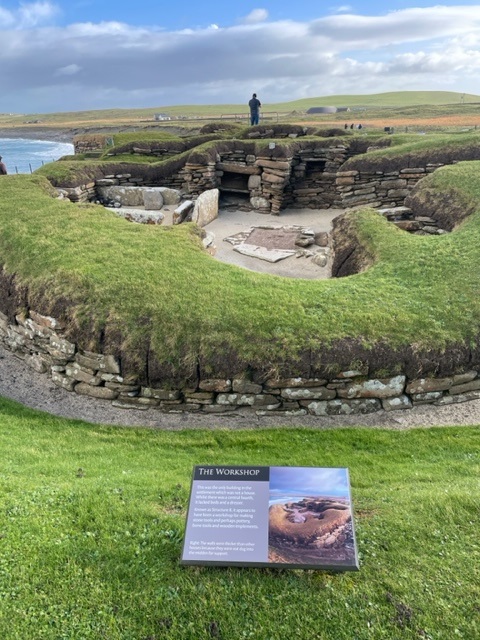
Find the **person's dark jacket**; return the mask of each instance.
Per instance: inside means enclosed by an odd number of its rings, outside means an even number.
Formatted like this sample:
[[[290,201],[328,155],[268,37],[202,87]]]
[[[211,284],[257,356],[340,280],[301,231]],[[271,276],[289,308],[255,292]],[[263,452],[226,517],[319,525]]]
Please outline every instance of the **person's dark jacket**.
[[[259,98],[253,98],[248,102],[251,113],[255,113],[258,112],[258,111],[261,106],[261,102],[257,99]]]

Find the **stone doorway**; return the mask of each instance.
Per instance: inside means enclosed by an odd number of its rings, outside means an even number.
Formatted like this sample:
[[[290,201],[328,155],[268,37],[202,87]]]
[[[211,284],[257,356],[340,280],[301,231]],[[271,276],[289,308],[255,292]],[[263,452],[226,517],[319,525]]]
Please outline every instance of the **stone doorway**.
[[[236,173],[229,171],[224,171],[222,176],[221,176],[219,188],[222,192],[234,193],[249,194],[249,189],[248,185],[249,175],[241,173]]]
[[[248,184],[249,178],[249,174],[237,173],[229,171],[224,171],[221,177],[219,186],[220,198],[219,204],[220,208],[239,209],[251,209],[250,200],[250,192]]]

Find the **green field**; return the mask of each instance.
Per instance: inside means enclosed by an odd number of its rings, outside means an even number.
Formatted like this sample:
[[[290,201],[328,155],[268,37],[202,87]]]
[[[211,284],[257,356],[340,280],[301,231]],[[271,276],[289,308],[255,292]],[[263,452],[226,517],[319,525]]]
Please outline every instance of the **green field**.
[[[344,95],[322,96],[278,103],[270,103],[267,96],[260,96],[263,104],[262,112],[277,113],[283,118],[294,119],[300,114],[315,106],[325,106],[348,107],[354,111],[346,117],[350,120],[357,109],[363,112],[366,108],[369,117],[382,117],[386,115],[403,114],[405,109],[420,116],[460,113],[471,110],[476,114],[480,101],[480,96],[453,92],[413,91],[358,95]],[[174,118],[215,118],[248,112],[247,104],[249,96],[246,96],[245,104],[181,105],[172,105],[135,109],[115,109],[37,114],[0,114],[0,126],[18,126],[39,120],[38,125],[49,126],[74,126],[100,123],[113,125],[135,121],[138,123],[152,121],[156,113],[164,113]],[[333,117],[342,120],[346,114],[338,114]],[[168,125],[168,122],[159,124]]]
[[[235,639],[281,640],[292,637],[308,640],[397,640],[401,638],[440,640],[479,638],[480,560],[478,537],[480,506],[479,427],[399,431],[358,429],[314,430],[310,429],[157,431],[87,425],[28,410],[8,400],[0,400],[0,637],[4,640],[170,640]],[[192,465],[217,463],[294,466],[347,466],[350,472],[361,567],[359,573],[333,574],[320,571],[183,567],[179,566]]]

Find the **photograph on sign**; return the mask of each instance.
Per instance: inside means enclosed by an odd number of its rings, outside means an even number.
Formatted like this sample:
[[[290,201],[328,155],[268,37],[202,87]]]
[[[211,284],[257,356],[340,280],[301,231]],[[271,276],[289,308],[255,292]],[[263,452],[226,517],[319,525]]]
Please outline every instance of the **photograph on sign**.
[[[270,467],[269,531],[269,562],[305,565],[356,565],[356,556],[350,495],[347,468],[316,468]]]
[[[347,468],[202,466],[194,467],[181,564],[239,566],[280,566],[286,568],[311,568],[341,570],[357,570],[358,564],[348,472]]]

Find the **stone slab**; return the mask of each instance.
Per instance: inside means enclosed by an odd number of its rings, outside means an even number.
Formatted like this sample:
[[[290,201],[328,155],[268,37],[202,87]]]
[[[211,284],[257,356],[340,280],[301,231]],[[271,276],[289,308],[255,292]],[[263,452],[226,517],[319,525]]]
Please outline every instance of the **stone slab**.
[[[296,251],[292,250],[269,250],[259,246],[243,243],[234,247],[234,251],[250,257],[257,258],[269,262],[274,263],[289,257],[295,255]]]

